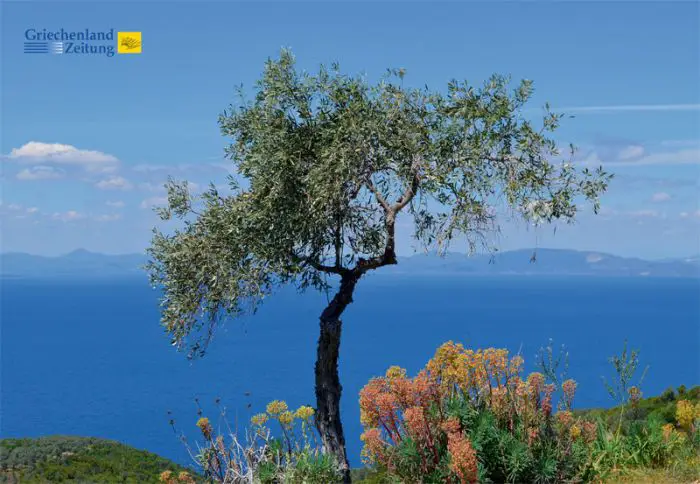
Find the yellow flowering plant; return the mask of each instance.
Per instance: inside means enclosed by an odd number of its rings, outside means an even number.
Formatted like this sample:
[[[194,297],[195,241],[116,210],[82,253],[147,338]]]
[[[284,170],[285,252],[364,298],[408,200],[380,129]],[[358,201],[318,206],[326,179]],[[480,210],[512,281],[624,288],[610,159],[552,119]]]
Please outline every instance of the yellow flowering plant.
[[[204,442],[197,442],[196,451],[190,447],[184,434],[180,437],[191,456],[208,482],[224,483],[243,482],[259,482],[261,473],[265,475],[264,482],[338,482],[341,476],[338,466],[333,458],[322,453],[313,421],[315,414],[314,408],[304,405],[292,410],[284,400],[273,400],[267,404],[264,412],[254,414],[250,419],[250,425],[243,429],[231,428],[226,418],[226,412],[217,399],[221,418],[215,427],[209,418],[204,416],[197,400],[199,418],[195,423]],[[160,482],[171,484],[194,484],[184,474],[178,475],[166,472],[159,476]],[[271,424],[275,422],[278,426],[274,433]],[[176,431],[173,419],[171,424]]]
[[[689,432],[695,431],[697,426],[697,421],[700,420],[700,402],[695,405],[693,405],[690,401],[683,399],[677,401],[675,416],[678,423],[681,428]]]

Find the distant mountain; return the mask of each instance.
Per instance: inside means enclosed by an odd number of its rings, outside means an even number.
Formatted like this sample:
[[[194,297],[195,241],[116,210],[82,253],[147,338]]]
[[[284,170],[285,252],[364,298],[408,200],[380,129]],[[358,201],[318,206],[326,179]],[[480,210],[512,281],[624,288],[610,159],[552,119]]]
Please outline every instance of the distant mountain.
[[[109,277],[135,275],[143,275],[144,273],[141,267],[147,260],[146,256],[141,254],[110,255],[91,252],[83,249],[79,249],[63,256],[53,257],[40,256],[23,253],[6,253],[0,255],[0,277],[45,277],[80,276]]]
[[[546,275],[688,277],[700,277],[700,258],[696,257],[651,261],[634,258],[626,258],[599,252],[552,249],[526,249],[493,254],[469,256],[457,253],[448,253],[443,258],[433,253],[398,258],[398,265],[381,268],[381,274],[432,274],[511,275]],[[12,277],[113,277],[135,275],[145,276],[141,268],[147,261],[145,254],[109,255],[94,253],[80,249],[60,257],[47,257],[18,253],[8,253],[0,255],[0,276],[5,278]]]
[[[525,249],[486,255],[468,256],[464,254],[448,253],[442,258],[433,253],[413,255],[409,257],[400,257],[398,265],[391,267],[387,270],[396,273],[467,273],[475,275],[503,274],[524,275],[579,275],[620,276],[685,277],[700,277],[700,264],[697,258],[691,258],[655,261],[621,257],[601,252],[579,251],[560,249]]]

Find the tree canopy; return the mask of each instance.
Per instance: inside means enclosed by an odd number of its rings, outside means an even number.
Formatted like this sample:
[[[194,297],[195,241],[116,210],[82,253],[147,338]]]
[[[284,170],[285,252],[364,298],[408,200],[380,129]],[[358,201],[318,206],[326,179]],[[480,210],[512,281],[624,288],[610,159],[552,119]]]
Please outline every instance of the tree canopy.
[[[534,86],[526,80],[511,88],[509,78],[494,75],[480,89],[453,79],[443,92],[404,87],[404,70],[390,70],[380,82],[371,85],[364,77],[343,74],[335,64],[314,74],[297,71],[292,53],[284,49],[278,59],[268,59],[252,100],[245,97],[219,116],[221,133],[232,140],[227,152],[236,175],[229,177],[230,193],[222,194],[214,186],[196,198],[189,193],[186,182],[168,182],[168,206],[160,211],[162,219],[182,218],[181,226],[171,234],[155,230],[148,268],[153,284],[163,287],[162,309],[163,323],[177,345],[189,348],[192,355],[202,353],[221,316],[233,317],[253,311],[279,285],[293,284],[300,288],[327,289],[329,276],[358,275],[381,266],[395,263],[395,225],[399,213],[413,222],[415,240],[420,246],[445,251],[453,241],[466,241],[471,249],[487,241],[484,236],[499,228],[499,210],[533,221],[574,220],[581,202],[589,202],[597,212],[599,195],[606,190],[610,175],[601,170],[580,170],[560,154],[552,135],[563,116],[545,108],[542,123],[535,126],[523,113]]]

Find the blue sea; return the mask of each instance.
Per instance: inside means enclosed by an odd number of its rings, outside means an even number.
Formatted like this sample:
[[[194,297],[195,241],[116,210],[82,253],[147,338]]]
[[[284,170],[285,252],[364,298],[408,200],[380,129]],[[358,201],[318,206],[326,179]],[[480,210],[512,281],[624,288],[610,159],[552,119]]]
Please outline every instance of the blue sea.
[[[214,401],[219,396],[232,423],[245,421],[272,399],[286,399],[290,405],[314,404],[313,374],[319,315],[326,301],[324,294],[283,291],[270,299],[255,316],[230,322],[218,331],[205,358],[189,361],[173,347],[159,325],[158,295],[143,278],[111,280],[2,280],[0,437],[12,437],[62,434],[105,436],[188,464],[187,454],[169,424],[169,410],[178,428],[195,437],[196,397],[207,415],[217,422]],[[353,305],[345,313],[340,369],[344,389],[342,404],[349,456],[354,466],[360,464],[358,391],[369,379],[395,364],[416,373],[443,341],[455,340],[474,347],[505,347],[524,356],[529,370],[533,369],[537,350],[552,340],[556,348],[564,344],[569,354],[569,376],[579,381],[578,407],[612,405],[600,377],[614,375],[606,358],[621,351],[624,341],[640,351],[641,363],[650,367],[642,387],[646,395],[658,394],[669,386],[700,384],[700,279],[493,277],[411,277],[375,274],[360,282]]]

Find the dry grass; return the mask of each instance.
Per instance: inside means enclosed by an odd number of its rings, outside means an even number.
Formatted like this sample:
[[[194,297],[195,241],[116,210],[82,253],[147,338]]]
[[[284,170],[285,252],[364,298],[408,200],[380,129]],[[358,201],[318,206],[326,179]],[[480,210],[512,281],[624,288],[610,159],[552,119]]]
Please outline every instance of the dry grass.
[[[623,483],[646,484],[700,484],[700,468],[698,474],[693,478],[683,478],[676,475],[670,475],[669,470],[659,469],[641,469],[639,470],[629,470],[623,475],[612,477],[606,480],[604,484]]]

